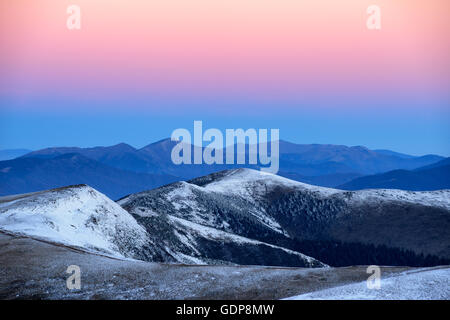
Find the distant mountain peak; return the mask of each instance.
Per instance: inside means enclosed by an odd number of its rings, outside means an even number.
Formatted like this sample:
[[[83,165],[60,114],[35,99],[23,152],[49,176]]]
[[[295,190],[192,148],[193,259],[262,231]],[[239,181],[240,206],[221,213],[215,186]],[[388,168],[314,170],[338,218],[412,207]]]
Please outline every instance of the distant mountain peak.
[[[140,149],[141,150],[150,149],[148,148],[163,147],[172,146],[176,144],[177,143],[176,141],[172,141],[171,138],[165,138],[149,144]]]
[[[358,145],[359,146],[355,146],[349,147],[356,150],[367,151],[373,151],[364,146]]]
[[[111,148],[123,151],[135,151],[136,149],[130,145],[126,143],[122,142],[120,143],[119,143],[110,147]]]
[[[364,146],[351,146],[324,144],[298,144],[283,140],[279,140],[280,163],[279,174],[298,181],[329,187],[334,187],[344,184],[357,177],[382,173],[398,169],[413,170],[420,167],[431,164],[443,159],[442,157],[430,155],[419,157],[405,155],[386,150],[371,150]],[[25,155],[24,158],[34,158],[49,159],[57,157],[63,154],[78,153],[87,158],[92,159],[110,167],[137,173],[147,173],[177,177],[183,180],[187,180],[228,169],[242,167],[250,167],[257,170],[261,165],[238,164],[190,165],[186,164],[175,165],[171,158],[172,148],[180,142],[165,138],[137,150],[124,142],[112,146],[87,148],[67,147],[42,149]],[[247,143],[244,148],[247,154],[250,150]],[[21,182],[21,189],[29,183]],[[188,148],[198,148],[189,144]],[[237,143],[234,150],[238,150]],[[269,143],[268,148],[272,148]]]
[[[32,152],[32,150],[24,149],[7,149],[3,150],[0,150],[0,161],[9,160],[17,158],[22,156],[28,153]]]

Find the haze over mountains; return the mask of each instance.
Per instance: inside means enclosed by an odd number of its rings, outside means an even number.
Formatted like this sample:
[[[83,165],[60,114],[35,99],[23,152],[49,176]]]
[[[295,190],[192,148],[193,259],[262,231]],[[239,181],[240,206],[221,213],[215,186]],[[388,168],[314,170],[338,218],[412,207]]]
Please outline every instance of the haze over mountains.
[[[108,147],[81,148],[75,147],[60,147],[43,149],[28,153],[16,159],[0,162],[0,195],[23,193],[83,183],[94,187],[113,199],[117,199],[128,194],[161,186],[171,182],[190,179],[223,170],[244,167],[258,169],[261,165],[174,165],[171,160],[171,151],[176,143],[167,138],[138,149],[124,143]],[[427,155],[419,157],[402,154],[387,150],[370,150],[362,146],[351,147],[335,145],[303,145],[280,141],[280,168],[278,175],[310,184],[329,187],[341,187],[347,189],[361,189],[378,186],[365,179],[352,181],[365,176],[384,173],[393,170],[418,170],[404,183],[396,183],[393,187],[408,189],[409,185],[414,186],[413,190],[433,190],[448,186],[445,182],[435,182],[431,179],[429,183],[412,183],[410,180],[417,176],[420,167],[430,165],[445,158],[435,155]],[[379,187],[391,188],[390,184],[383,184]],[[421,171],[421,176],[427,175],[427,171]]]

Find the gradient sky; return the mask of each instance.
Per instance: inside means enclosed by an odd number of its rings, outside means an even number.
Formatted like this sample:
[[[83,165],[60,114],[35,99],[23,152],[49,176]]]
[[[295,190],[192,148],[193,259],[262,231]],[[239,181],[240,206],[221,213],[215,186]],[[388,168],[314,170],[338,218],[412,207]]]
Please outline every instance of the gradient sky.
[[[413,154],[435,153],[450,156],[450,0],[318,0],[312,1],[290,0],[148,0],[0,0],[0,148],[38,148],[64,145],[93,146],[126,142],[138,147],[168,136],[178,127],[192,128],[193,120],[203,120],[205,127],[230,128],[280,128],[280,139],[301,143],[325,143],[367,146],[371,148],[386,148]],[[68,30],[66,9],[71,3],[81,7],[81,30]],[[381,7],[381,30],[368,30],[366,9],[371,3]]]

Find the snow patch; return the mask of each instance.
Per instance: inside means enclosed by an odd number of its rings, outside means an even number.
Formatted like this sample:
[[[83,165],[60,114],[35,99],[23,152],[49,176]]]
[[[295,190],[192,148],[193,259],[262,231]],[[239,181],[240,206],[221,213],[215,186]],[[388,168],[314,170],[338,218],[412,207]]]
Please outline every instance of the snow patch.
[[[183,219],[174,216],[168,215],[168,218],[175,223],[180,224],[191,230],[204,238],[213,240],[218,241],[223,241],[241,244],[263,245],[268,246],[272,248],[278,249],[290,254],[296,255],[311,263],[316,260],[315,259],[295,251],[273,245],[255,240],[247,238],[223,231],[218,230],[214,228],[202,225]],[[326,267],[325,263],[323,266]]]
[[[389,277],[381,280],[381,287],[379,290],[373,289],[368,289],[366,281],[337,287],[300,295],[288,298],[285,300],[421,300],[425,299],[436,300],[450,300],[450,268],[428,268],[421,270],[407,271],[395,276]]]

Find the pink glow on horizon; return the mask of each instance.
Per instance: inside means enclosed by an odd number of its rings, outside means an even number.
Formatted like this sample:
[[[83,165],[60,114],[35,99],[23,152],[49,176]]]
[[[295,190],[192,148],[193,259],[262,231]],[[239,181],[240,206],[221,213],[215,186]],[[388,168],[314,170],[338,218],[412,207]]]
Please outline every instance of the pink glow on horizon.
[[[450,23],[447,16],[450,8],[449,0],[352,0],[336,1],[316,0],[309,3],[291,0],[272,1],[264,0],[232,0],[222,1],[200,0],[135,1],[115,0],[3,0],[0,5],[0,41],[2,49],[0,64],[0,95],[16,98],[60,94],[68,97],[82,95],[103,98],[159,94],[163,96],[256,96],[269,99],[297,98],[318,96],[385,95],[447,97],[450,84]],[[69,4],[78,4],[82,11],[82,30],[69,32],[66,27],[66,9]],[[381,7],[382,28],[379,32],[366,29],[366,7],[374,3]]]

